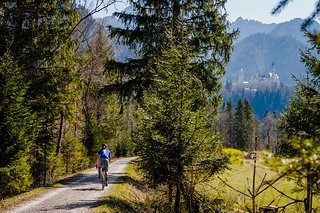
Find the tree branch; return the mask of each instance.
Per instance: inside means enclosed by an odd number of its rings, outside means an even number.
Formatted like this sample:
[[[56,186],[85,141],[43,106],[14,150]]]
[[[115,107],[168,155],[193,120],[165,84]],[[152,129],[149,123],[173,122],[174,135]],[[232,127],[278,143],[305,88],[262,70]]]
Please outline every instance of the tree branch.
[[[251,197],[251,196],[244,193],[236,189],[227,183],[218,176],[217,178],[222,181],[225,185],[237,192],[247,197]]]

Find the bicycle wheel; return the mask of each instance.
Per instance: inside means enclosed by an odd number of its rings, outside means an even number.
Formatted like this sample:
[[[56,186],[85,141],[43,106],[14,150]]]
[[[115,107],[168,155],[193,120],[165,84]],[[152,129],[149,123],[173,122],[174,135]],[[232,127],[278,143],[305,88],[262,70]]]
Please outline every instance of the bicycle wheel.
[[[104,190],[105,184],[105,176],[104,169],[102,168],[100,168],[100,176],[101,180],[100,178],[102,186],[102,190]]]

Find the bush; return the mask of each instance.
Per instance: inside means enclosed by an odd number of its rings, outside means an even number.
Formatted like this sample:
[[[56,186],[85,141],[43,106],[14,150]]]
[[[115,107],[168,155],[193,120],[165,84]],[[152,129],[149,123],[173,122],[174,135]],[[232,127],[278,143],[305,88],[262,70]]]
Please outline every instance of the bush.
[[[126,157],[127,155],[127,143],[125,141],[121,141],[117,143],[115,149],[115,156],[118,157]]]
[[[14,161],[9,165],[6,167],[0,168],[0,184],[1,188],[0,193],[0,198],[3,198],[15,195],[25,191],[29,189],[29,188],[32,183],[32,179],[30,171],[30,167],[25,158],[18,158],[20,159]]]
[[[260,154],[260,159],[262,160],[263,164],[269,167],[270,167],[270,169],[277,171],[281,170],[284,166],[285,164],[282,162],[286,160],[283,158],[277,157],[272,154],[274,153],[263,151],[261,151]]]
[[[82,143],[81,140],[71,133],[68,133],[65,137],[62,144],[61,155],[62,153],[62,159],[65,169],[65,174],[68,175],[68,174],[76,172],[88,167],[89,165],[89,159],[87,156],[86,149]]]
[[[240,164],[242,165],[245,158],[244,159],[244,154],[241,150],[230,148],[225,148],[221,151],[225,154],[229,156],[229,163],[234,164]]]

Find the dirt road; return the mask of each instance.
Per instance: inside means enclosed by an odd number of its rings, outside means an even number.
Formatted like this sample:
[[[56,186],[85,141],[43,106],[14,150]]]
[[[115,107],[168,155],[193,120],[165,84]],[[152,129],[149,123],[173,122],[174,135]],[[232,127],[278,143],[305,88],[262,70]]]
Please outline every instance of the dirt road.
[[[117,178],[125,175],[125,168],[127,165],[133,158],[122,158],[124,159],[119,159],[111,163],[109,169],[109,185],[102,192],[100,181],[97,176],[97,171],[94,169],[70,182],[60,188],[51,191],[35,199],[21,204],[10,210],[5,212],[15,213],[28,212],[28,213],[35,212],[89,212],[92,208],[97,206],[97,202],[102,196],[107,194],[113,187],[117,182]]]

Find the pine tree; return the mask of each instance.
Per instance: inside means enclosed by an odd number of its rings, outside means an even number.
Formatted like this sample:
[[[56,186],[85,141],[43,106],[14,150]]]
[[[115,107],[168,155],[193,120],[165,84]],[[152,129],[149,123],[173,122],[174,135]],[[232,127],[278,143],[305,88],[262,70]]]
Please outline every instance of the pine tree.
[[[236,148],[241,149],[243,150],[247,148],[247,143],[245,140],[245,123],[244,108],[242,99],[239,99],[237,106],[235,110],[235,127],[234,125],[235,131],[235,139],[236,137],[235,144]]]
[[[28,190],[32,182],[31,168],[30,161],[30,149],[32,144],[35,140],[38,127],[35,114],[31,110],[29,104],[24,97],[28,86],[25,82],[20,68],[17,65],[10,57],[6,56],[0,60],[0,133],[1,137],[0,144],[0,188],[0,198],[13,195]]]
[[[210,111],[212,104],[207,92],[200,80],[194,75],[190,73],[189,69],[192,69],[193,54],[189,48],[178,46],[164,52],[163,58],[157,60],[157,72],[154,76],[154,88],[151,93],[145,91],[139,112],[140,113],[141,121],[136,132],[135,143],[135,149],[140,158],[140,165],[146,176],[151,182],[157,185],[164,184],[168,186],[168,201],[170,208],[176,212],[189,209],[190,212],[198,212],[204,209],[206,204],[201,203],[200,194],[196,186],[202,181],[206,180],[214,174],[224,168],[228,159],[219,152],[219,141],[212,131]],[[174,201],[173,200],[172,192],[175,192]],[[164,211],[170,211],[169,208]]]
[[[247,141],[246,143],[248,148],[253,148],[253,144],[254,138],[256,135],[256,121],[254,115],[253,110],[249,101],[247,100],[249,99],[245,99],[243,102],[244,108],[245,126],[245,140]]]
[[[34,156],[32,169],[34,178],[36,184],[40,184],[41,179],[46,185],[46,177],[49,155],[57,155],[61,146],[61,135],[63,118],[70,114],[70,97],[73,92],[73,84],[77,82],[75,47],[75,42],[71,37],[72,29],[79,17],[77,12],[73,7],[73,1],[68,0],[50,1],[19,0],[11,1],[4,0],[0,4],[0,28],[1,32],[0,39],[0,57],[8,53],[10,54],[21,69],[25,82],[29,84],[25,95],[31,104],[31,110],[37,115],[42,127],[39,129],[38,138],[33,146]]]
[[[119,100],[113,92],[107,93],[101,93],[100,89],[105,85],[110,83],[114,77],[111,73],[104,69],[104,62],[114,58],[113,53],[113,49],[111,45],[111,41],[108,36],[106,31],[100,28],[87,44],[87,48],[84,50],[85,60],[85,66],[81,73],[83,84],[83,95],[82,99],[83,113],[85,118],[84,133],[83,141],[88,150],[88,154],[90,158],[91,164],[95,163],[97,150],[101,148],[101,143],[107,143],[110,149],[117,148],[116,152],[117,156],[121,155],[125,155],[129,152],[130,130],[129,124],[130,126],[131,119],[128,119],[128,107],[121,106],[119,110]]]
[[[234,126],[235,138],[236,149],[237,148],[244,150],[249,150],[251,147],[253,140],[254,135],[255,137],[255,129],[256,123],[251,106],[248,100],[246,98],[245,100],[239,99],[238,104],[235,110],[235,122]]]
[[[188,1],[182,2],[165,0],[160,2],[155,0],[149,1],[140,0],[138,1],[129,1],[134,11],[131,13],[115,13],[116,17],[125,24],[125,28],[117,28],[111,27],[111,36],[117,38],[122,43],[129,46],[137,51],[137,58],[122,62],[111,61],[107,63],[107,67],[112,69],[118,74],[118,80],[104,89],[115,89],[119,90],[122,97],[127,97],[133,95],[139,97],[144,88],[148,88],[151,86],[154,73],[150,72],[150,67],[154,69],[155,67],[154,59],[161,56],[161,48],[167,49],[170,44],[170,36],[166,32],[170,31],[177,42],[183,42],[189,45],[194,53],[195,58],[189,71],[199,78],[205,87],[209,92],[214,91],[221,87],[219,80],[221,76],[225,74],[225,67],[226,63],[229,59],[232,41],[236,34],[236,32],[227,33],[227,29],[228,23],[226,19],[226,14],[224,10],[225,0],[221,1],[209,1],[205,0],[197,1]],[[183,28],[177,26],[183,22]]]
[[[99,30],[96,34],[88,44],[88,47],[84,50],[85,60],[85,66],[83,70],[81,70],[82,80],[84,85],[83,92],[82,102],[83,108],[83,113],[85,118],[84,131],[84,144],[88,151],[88,155],[90,158],[90,163],[95,164],[97,150],[99,150],[103,141],[102,128],[101,126],[103,114],[104,114],[106,105],[106,96],[98,93],[100,89],[107,81],[104,75],[104,69],[103,65],[106,60],[113,58],[113,54],[111,45],[106,33],[104,30]]]
[[[312,212],[312,197],[315,192],[319,192],[320,188],[319,187],[320,175],[319,177],[320,165],[319,159],[320,153],[320,123],[319,125],[320,114],[319,110],[320,104],[320,68],[320,62],[312,51],[316,50],[318,54],[320,50],[319,34],[314,35],[310,33],[308,33],[310,40],[314,47],[303,53],[301,57],[303,61],[308,69],[306,78],[297,79],[297,85],[295,90],[295,94],[291,99],[286,112],[281,119],[281,126],[289,140],[283,144],[287,148],[291,148],[291,153],[297,159],[291,163],[288,169],[289,174],[297,177],[297,181],[304,179],[306,180],[306,191],[305,212]]]
[[[234,130],[235,120],[235,111],[232,104],[232,100],[230,99],[226,104],[226,112],[225,127],[224,142],[224,146],[229,147],[234,147],[235,145],[235,134]]]

